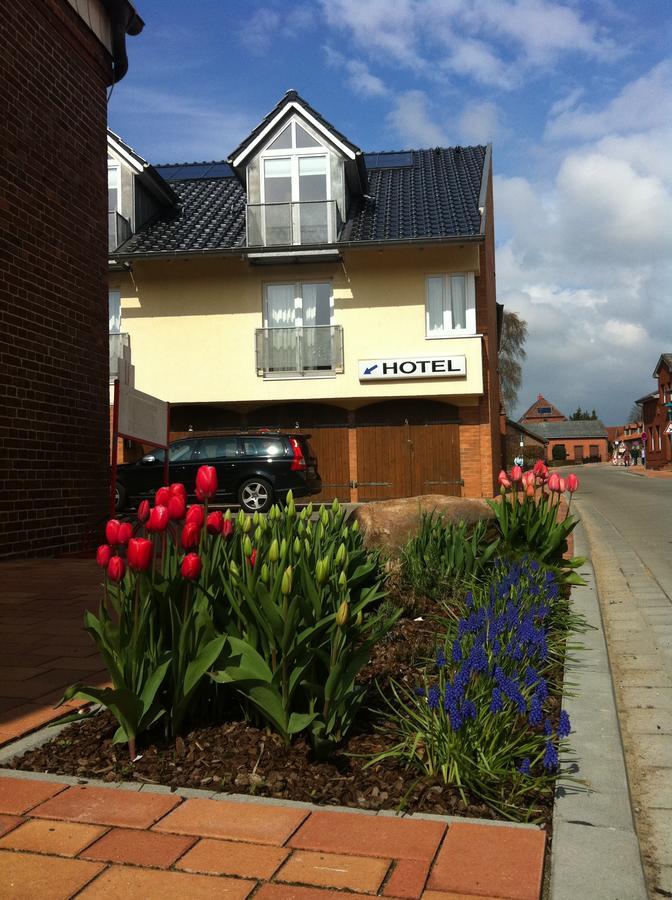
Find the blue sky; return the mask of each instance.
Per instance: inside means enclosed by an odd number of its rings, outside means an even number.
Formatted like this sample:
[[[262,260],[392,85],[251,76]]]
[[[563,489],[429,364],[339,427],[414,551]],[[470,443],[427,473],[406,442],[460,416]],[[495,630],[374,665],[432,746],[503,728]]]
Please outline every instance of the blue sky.
[[[310,2],[216,2],[212,0],[138,0],[137,7],[146,24],[143,34],[128,41],[130,70],[111,95],[109,125],[151,163],[223,159],[289,88],[295,88],[335,126],[366,151],[493,141],[498,300],[527,319],[529,334],[519,413],[541,392],[569,414],[578,405],[595,409],[608,425],[625,421],[634,399],[653,389],[652,371],[660,353],[672,351],[672,4],[661,2],[508,0],[314,0]]]

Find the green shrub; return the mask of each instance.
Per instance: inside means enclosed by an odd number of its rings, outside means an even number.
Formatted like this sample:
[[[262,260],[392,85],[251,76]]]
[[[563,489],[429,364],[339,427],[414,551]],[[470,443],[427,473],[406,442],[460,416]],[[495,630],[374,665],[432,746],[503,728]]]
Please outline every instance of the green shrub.
[[[566,460],[567,456],[566,448],[563,444],[553,445],[552,452],[552,456],[553,460],[558,461],[562,461]]]

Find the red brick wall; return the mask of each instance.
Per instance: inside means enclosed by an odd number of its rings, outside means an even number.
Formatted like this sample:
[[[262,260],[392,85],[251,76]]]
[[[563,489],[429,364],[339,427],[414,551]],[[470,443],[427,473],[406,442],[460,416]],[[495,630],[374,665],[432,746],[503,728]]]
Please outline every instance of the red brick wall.
[[[575,462],[575,447],[579,446],[583,447],[583,456],[586,460],[590,455],[590,446],[597,446],[599,451],[600,461],[604,462],[609,460],[608,443],[607,438],[565,438],[561,439],[549,439],[547,446],[547,460],[553,460],[552,452],[555,445],[564,445],[567,453],[566,459],[568,464]]]
[[[108,389],[106,183],[106,84],[110,78],[109,57],[65,0],[14,0],[4,5],[0,23],[0,102],[4,113],[0,137],[0,326],[0,556],[47,554],[80,549],[85,534],[105,512],[109,446],[108,424]]]
[[[647,434],[646,449],[646,468],[658,469],[672,463],[672,447],[670,443],[670,437],[664,433],[668,424],[667,411],[664,405],[668,398],[672,385],[672,373],[662,364],[658,376],[658,395],[657,399],[652,398],[644,404],[644,428]],[[660,433],[661,446],[658,450],[658,437]]]

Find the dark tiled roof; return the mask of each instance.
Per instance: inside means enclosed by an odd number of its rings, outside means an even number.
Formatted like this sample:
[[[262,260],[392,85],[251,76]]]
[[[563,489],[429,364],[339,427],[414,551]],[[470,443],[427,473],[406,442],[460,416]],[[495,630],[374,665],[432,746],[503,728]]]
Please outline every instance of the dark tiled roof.
[[[481,219],[478,207],[486,150],[483,146],[412,151],[412,165],[398,168],[373,168],[368,171],[369,197],[354,200],[338,243],[433,238],[477,237],[480,233]],[[186,163],[178,173],[179,179],[168,182],[179,199],[180,209],[175,214],[155,220],[115,251],[115,257],[139,254],[211,251],[245,247],[245,191],[238,179],[231,177],[203,178],[199,166],[193,170],[199,174],[191,180]]]
[[[547,440],[590,438],[607,438],[607,429],[600,420],[579,420],[577,421],[553,422],[545,422],[537,424],[526,423],[525,427],[533,433]]]

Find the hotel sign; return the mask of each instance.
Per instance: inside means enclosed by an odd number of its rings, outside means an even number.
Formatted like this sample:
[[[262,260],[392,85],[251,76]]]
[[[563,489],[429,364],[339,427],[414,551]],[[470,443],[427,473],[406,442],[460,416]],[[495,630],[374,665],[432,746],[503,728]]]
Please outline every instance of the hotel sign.
[[[466,376],[466,356],[438,356],[434,357],[416,356],[367,360],[359,360],[359,381],[419,378],[432,379],[442,378],[461,377]]]

